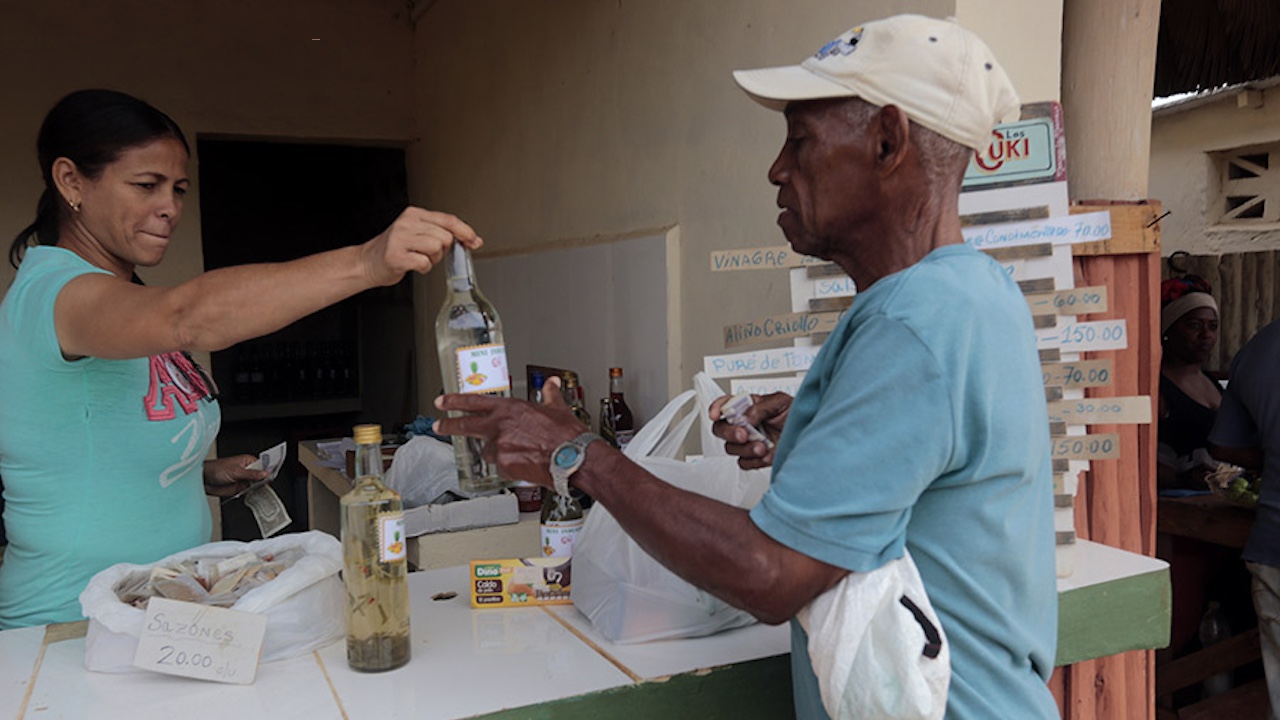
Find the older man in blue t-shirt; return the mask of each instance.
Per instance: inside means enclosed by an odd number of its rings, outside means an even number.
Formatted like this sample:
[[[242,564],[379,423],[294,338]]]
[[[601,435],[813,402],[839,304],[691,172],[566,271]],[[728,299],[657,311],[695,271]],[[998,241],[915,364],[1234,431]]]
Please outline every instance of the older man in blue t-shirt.
[[[599,501],[647,552],[686,579],[768,623],[788,621],[851,574],[870,573],[910,551],[949,643],[952,671],[945,716],[953,720],[1036,719],[1058,716],[1047,682],[1055,657],[1056,605],[1049,440],[1042,384],[1029,309],[1012,281],[994,261],[963,243],[958,207],[961,180],[973,151],[987,145],[994,124],[1019,111],[1018,96],[986,45],[954,22],[907,15],[870,23],[842,34],[800,65],[735,73],[735,80],[758,102],[785,114],[788,135],[767,176],[778,189],[779,225],[795,251],[837,263],[855,282],[859,295],[824,344],[793,401],[782,393],[759,398],[745,415],[775,442],[749,441],[746,429],[718,421],[715,429],[743,467],[773,466],[773,485],[751,513],[669,486],[582,430],[554,398],[545,406],[477,396],[445,395],[437,406],[471,415],[438,422],[438,432],[485,437],[505,474],[547,484],[566,478]],[[827,718],[803,628],[793,621],[792,659],[796,715],[804,720]]]

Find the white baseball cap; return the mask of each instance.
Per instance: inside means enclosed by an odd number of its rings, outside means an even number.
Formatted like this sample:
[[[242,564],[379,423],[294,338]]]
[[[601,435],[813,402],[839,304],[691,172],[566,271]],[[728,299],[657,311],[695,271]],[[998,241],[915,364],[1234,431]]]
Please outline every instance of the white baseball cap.
[[[1021,102],[1011,82],[984,41],[951,19],[944,20],[907,14],[870,22],[850,30],[825,45],[799,65],[735,71],[734,79],[754,100],[769,108],[781,111],[791,101],[857,96],[877,106],[896,105],[914,122],[977,151],[988,147],[995,124],[1017,118]]]

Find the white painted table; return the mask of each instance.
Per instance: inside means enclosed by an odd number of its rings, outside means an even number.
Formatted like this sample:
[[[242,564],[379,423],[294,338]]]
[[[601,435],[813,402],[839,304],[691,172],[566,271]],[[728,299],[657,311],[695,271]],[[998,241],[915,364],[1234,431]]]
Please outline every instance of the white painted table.
[[[467,601],[467,567],[455,567],[410,574],[412,660],[401,669],[379,674],[358,674],[347,667],[344,643],[340,641],[309,655],[262,665],[254,685],[226,685],[149,673],[110,675],[89,672],[83,668],[84,637],[57,640],[51,635],[73,626],[50,626],[50,642],[43,626],[0,632],[0,718],[51,720],[91,718],[142,720],[252,720],[258,718],[418,718],[425,720],[464,718],[642,685],[663,685],[646,681],[768,658],[785,657],[789,650],[788,627],[751,626],[707,638],[621,646],[606,641],[572,605],[543,608],[471,610]],[[454,590],[458,597],[445,601],[431,601],[432,594]]]
[[[348,668],[342,641],[299,658],[262,665],[254,685],[224,685],[148,673],[113,675],[90,673],[83,668],[84,639],[74,625],[29,628],[0,632],[0,719],[53,720],[107,719],[150,720],[209,720],[407,718],[438,720],[484,716],[493,720],[620,720],[679,717],[767,720],[790,716],[789,627],[753,626],[698,639],[624,645],[608,642],[572,606],[520,609],[470,609],[467,598],[468,567],[460,566],[409,574],[413,641],[411,663],[383,674],[357,674]],[[1059,581],[1059,665],[1139,648],[1167,645],[1170,604],[1167,565],[1161,561],[1081,540],[1076,573]],[[434,602],[429,597],[444,590],[459,593],[453,600]]]

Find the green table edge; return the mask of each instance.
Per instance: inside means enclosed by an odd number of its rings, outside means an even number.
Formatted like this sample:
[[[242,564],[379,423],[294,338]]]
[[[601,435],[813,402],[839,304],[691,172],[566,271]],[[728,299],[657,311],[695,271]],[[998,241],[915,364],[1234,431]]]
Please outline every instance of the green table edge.
[[[698,718],[702,720],[741,720],[748,718],[787,720],[794,717],[789,654],[785,654],[713,669],[642,682],[542,704],[504,710],[479,716],[485,720],[633,720],[659,718]]]
[[[702,720],[785,719],[794,718],[789,654],[656,680],[642,682],[532,706],[513,708],[479,716],[484,720],[638,720],[654,718],[698,717]],[[1168,568],[1059,592],[1057,667],[1132,650],[1157,648],[1169,645],[1171,609],[1171,585]]]
[[[1161,648],[1169,645],[1171,616],[1171,585],[1168,567],[1150,572],[1060,592],[1059,599],[1058,649],[1055,665],[1062,666],[1132,650]]]

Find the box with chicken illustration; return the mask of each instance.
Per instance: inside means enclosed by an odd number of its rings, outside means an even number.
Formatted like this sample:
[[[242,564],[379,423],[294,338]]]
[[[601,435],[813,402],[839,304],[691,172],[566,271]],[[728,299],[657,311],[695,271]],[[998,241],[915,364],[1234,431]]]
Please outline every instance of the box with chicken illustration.
[[[571,559],[566,557],[547,557],[541,558],[474,560],[470,562],[470,603],[473,608],[494,607],[526,607],[548,605],[570,604]]]

